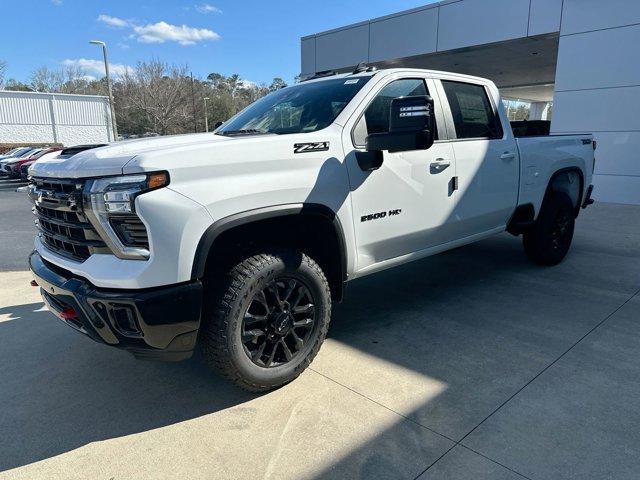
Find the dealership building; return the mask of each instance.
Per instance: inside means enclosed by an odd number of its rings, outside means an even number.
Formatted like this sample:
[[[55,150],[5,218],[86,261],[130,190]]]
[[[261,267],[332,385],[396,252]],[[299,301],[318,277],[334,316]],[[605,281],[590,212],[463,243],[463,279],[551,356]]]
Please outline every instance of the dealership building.
[[[109,102],[107,96],[79,95],[11,91],[0,91],[0,145],[59,144],[66,146],[85,144],[107,143],[114,140]]]
[[[307,36],[301,39],[301,72],[303,77],[324,70],[348,71],[361,62],[383,67],[411,67],[458,72],[490,78],[498,85],[503,96],[529,108],[529,120],[551,118],[551,133],[593,133],[598,143],[594,183],[596,187],[595,196],[599,201],[640,204],[640,54],[640,0],[446,0],[417,8]]]

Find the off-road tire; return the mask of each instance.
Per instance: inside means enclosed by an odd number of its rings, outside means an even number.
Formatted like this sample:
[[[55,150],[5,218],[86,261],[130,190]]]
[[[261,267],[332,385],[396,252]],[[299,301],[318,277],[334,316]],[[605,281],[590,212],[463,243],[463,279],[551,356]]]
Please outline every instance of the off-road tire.
[[[286,250],[256,254],[243,259],[219,277],[206,282],[203,318],[199,341],[200,351],[207,364],[240,388],[253,392],[264,392],[283,386],[298,377],[310,364],[319,350],[326,336],[330,324],[331,298],[329,284],[322,270],[316,262],[304,253]],[[312,337],[289,362],[280,366],[265,368],[255,364],[245,350],[242,338],[243,319],[255,296],[278,277],[298,278],[313,296],[316,327]]]
[[[575,226],[575,211],[573,203],[567,194],[559,192],[551,192],[546,195],[539,215],[533,226],[523,234],[523,243],[525,252],[531,261],[537,264],[545,266],[551,266],[559,264],[566,256],[571,245]]]

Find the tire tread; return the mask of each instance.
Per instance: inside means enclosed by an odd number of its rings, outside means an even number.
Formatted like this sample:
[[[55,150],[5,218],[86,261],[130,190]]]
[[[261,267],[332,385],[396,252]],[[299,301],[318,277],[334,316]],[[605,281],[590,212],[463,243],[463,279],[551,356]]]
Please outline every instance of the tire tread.
[[[259,384],[247,380],[232,362],[232,347],[226,333],[230,328],[230,322],[243,316],[235,302],[245,291],[248,296],[248,286],[250,282],[271,266],[275,265],[286,252],[270,252],[256,254],[241,261],[228,272],[225,279],[217,290],[213,288],[209,300],[205,306],[205,322],[201,330],[200,347],[205,362],[222,376],[235,385],[245,390],[253,392],[265,392],[282,386],[282,384]],[[320,331],[310,352],[304,360],[295,368],[294,375],[284,383],[289,383],[303,372],[315,358],[328,332],[329,322],[320,320]],[[320,280],[328,305],[327,312],[331,311],[331,296],[329,284],[321,268],[312,258],[303,253],[302,260],[313,270]]]

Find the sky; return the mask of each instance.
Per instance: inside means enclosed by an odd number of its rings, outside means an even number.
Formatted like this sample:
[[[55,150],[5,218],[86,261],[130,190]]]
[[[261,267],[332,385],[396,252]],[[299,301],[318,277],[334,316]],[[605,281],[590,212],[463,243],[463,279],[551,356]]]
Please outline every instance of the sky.
[[[56,69],[66,65],[81,65],[89,76],[103,77],[102,53],[100,47],[87,43],[94,38],[108,43],[111,69],[116,74],[127,66],[134,66],[138,61],[156,58],[170,63],[187,64],[198,78],[213,72],[229,75],[237,72],[244,79],[258,83],[270,83],[274,77],[283,77],[289,84],[300,71],[300,37],[307,35],[430,3],[434,0],[284,0],[280,1],[238,0],[160,0],[156,1],[146,0],[0,0],[3,21],[1,25],[0,58],[8,63],[6,77],[27,81],[32,72],[40,66]]]

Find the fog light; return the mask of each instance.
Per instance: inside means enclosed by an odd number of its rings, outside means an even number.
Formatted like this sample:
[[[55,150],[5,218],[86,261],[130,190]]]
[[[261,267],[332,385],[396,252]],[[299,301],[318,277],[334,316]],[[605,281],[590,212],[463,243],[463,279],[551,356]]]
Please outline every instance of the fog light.
[[[60,312],[60,317],[66,320],[69,320],[76,319],[78,316],[76,312],[73,308],[68,307],[66,308]]]

